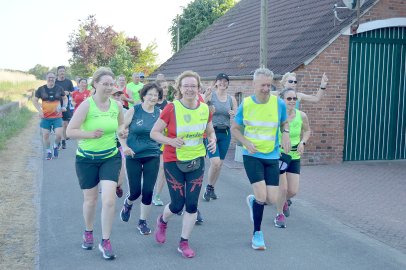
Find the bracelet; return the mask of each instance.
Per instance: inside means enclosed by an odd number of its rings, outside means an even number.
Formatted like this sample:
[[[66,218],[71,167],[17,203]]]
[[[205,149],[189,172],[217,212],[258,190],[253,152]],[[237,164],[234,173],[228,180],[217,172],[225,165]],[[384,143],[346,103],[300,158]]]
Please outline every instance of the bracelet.
[[[326,90],[326,87],[322,87],[320,86],[321,91],[322,90]]]

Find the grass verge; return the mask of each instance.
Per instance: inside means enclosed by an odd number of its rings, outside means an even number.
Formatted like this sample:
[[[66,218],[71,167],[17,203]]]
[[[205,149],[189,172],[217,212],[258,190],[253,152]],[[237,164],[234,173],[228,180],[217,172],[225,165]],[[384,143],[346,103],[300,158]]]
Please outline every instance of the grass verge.
[[[13,109],[3,117],[1,117],[0,122],[0,150],[3,150],[8,140],[13,137],[26,127],[28,123],[33,117],[34,113],[30,108],[25,106]]]

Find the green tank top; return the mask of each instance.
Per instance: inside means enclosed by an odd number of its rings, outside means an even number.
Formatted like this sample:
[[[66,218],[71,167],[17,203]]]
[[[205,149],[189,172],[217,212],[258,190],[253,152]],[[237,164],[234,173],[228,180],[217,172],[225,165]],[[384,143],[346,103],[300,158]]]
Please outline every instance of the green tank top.
[[[104,112],[98,109],[92,95],[89,99],[89,110],[85,119],[80,128],[85,131],[93,131],[97,129],[101,129],[105,131],[102,137],[95,139],[81,139],[78,144],[78,149],[76,154],[83,157],[94,159],[101,159],[108,158],[117,154],[116,137],[116,132],[118,128],[118,120],[119,108],[117,104],[114,100],[110,99],[110,106],[108,111]]]
[[[295,160],[300,159],[300,155],[297,151],[297,147],[300,142],[301,138],[302,122],[301,112],[300,111],[296,109],[295,111],[295,115],[294,119],[290,122],[289,123],[289,136],[291,141],[292,149],[292,150],[287,154],[291,156],[293,160]],[[282,135],[283,134],[279,133],[279,141],[281,144]],[[282,148],[281,147],[281,152],[284,152]]]

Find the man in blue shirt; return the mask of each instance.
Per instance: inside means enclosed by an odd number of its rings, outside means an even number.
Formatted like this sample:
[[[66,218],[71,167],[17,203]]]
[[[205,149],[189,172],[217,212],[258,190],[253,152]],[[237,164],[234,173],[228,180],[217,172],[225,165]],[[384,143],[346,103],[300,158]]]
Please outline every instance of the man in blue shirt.
[[[242,143],[244,147],[243,152],[244,168],[251,184],[254,194],[247,197],[247,201],[250,211],[251,219],[254,224],[254,234],[252,240],[252,248],[262,250],[266,249],[261,228],[264,205],[269,202],[276,204],[278,214],[275,220],[275,226],[284,227],[284,222],[283,209],[284,198],[279,195],[279,160],[280,156],[278,134],[278,128],[280,128],[282,135],[282,146],[285,151],[290,151],[289,126],[287,119],[286,106],[284,102],[276,96],[270,95],[271,88],[273,80],[273,72],[265,68],[259,68],[254,72],[253,81],[254,95],[245,98],[239,107],[232,125],[231,131],[235,138]],[[240,132],[243,125],[245,129],[244,135]]]

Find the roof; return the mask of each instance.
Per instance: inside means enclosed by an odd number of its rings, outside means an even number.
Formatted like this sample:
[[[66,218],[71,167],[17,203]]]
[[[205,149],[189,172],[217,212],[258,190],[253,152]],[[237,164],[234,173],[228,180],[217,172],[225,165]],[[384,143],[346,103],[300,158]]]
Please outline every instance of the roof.
[[[223,72],[231,76],[242,76],[251,75],[259,67],[260,47],[260,22],[261,0],[241,0],[231,9],[188,43],[155,71],[151,76],[162,73],[167,77],[174,77],[186,70],[193,70],[197,72],[203,77],[211,77]],[[341,23],[336,20],[335,27],[334,22],[333,7],[337,2],[339,6],[344,6],[340,0],[269,0],[268,13],[268,67],[276,74],[283,74],[288,71],[292,71],[309,59],[315,56],[320,49],[327,45],[330,40],[338,35],[342,29],[350,25],[356,16],[356,12],[344,9],[339,10],[339,16],[346,19]],[[375,4],[377,0],[367,0],[361,8],[361,12]]]

